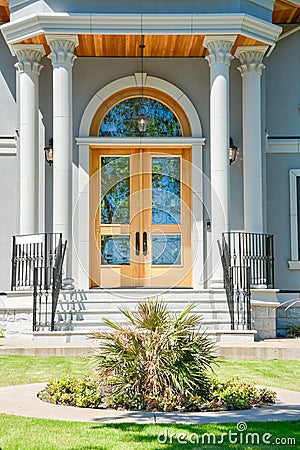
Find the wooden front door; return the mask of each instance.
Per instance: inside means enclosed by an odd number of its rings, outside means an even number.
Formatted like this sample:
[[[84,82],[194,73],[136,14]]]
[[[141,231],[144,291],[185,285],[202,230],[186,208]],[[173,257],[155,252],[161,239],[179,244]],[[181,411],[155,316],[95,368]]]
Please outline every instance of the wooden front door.
[[[91,230],[91,249],[90,270],[91,286],[112,287],[162,287],[191,286],[192,268],[191,227],[191,166],[190,162],[191,148],[172,148],[154,149],[128,148],[124,149],[116,148],[105,149],[91,148]]]

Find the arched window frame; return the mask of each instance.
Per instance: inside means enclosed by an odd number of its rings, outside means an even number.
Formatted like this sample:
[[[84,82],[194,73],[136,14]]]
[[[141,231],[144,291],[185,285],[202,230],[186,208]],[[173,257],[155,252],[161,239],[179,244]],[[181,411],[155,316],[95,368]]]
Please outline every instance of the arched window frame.
[[[112,106],[105,114],[100,125],[99,137],[140,137],[141,133],[138,128],[138,118],[142,109],[148,123],[145,131],[142,135],[146,137],[182,137],[182,127],[180,122],[177,117],[169,106],[159,100],[152,97],[144,96],[137,96],[124,99]],[[111,135],[103,134],[110,132],[102,129],[104,124],[115,125],[115,130],[111,129]],[[114,110],[115,110],[113,117],[109,117]]]
[[[141,97],[141,87],[131,87],[117,92],[109,97],[101,104],[93,118],[90,129],[90,136],[99,136],[101,124],[107,113],[117,104],[127,99],[137,97]],[[164,105],[173,112],[181,127],[182,137],[192,136],[190,124],[185,112],[179,104],[167,94],[161,91],[148,87],[144,87],[143,95],[158,101]]]

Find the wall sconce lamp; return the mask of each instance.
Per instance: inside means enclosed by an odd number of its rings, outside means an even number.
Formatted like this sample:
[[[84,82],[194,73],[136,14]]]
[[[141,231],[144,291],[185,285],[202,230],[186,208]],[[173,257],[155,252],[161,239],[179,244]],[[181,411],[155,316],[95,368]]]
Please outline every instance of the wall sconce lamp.
[[[50,138],[49,141],[48,146],[44,147],[45,155],[45,159],[49,166],[52,166],[53,162],[53,138]]]
[[[230,165],[235,162],[237,156],[238,148],[238,147],[234,145],[233,140],[230,136],[229,151],[229,161]]]

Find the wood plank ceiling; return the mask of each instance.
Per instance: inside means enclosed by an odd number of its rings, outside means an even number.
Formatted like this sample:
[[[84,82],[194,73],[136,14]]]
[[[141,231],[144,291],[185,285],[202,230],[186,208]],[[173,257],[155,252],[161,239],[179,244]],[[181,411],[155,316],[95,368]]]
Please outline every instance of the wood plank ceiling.
[[[274,5],[273,16],[273,24],[296,24],[300,23],[300,7],[296,5],[292,2],[287,0],[276,0]]]
[[[79,44],[76,50],[76,54],[81,57],[83,56],[112,57],[140,57],[140,36],[136,35],[96,35],[82,34],[78,36],[79,38]],[[206,56],[207,51],[203,46],[204,35],[145,35],[144,57],[160,57],[164,58],[171,57],[201,57]],[[280,24],[296,24],[300,23],[300,6],[295,5],[292,1],[284,0],[276,0],[273,13],[273,23]],[[19,43],[36,44],[43,44],[47,55],[51,52],[46,40],[45,35],[39,35]],[[263,45],[261,42],[239,35],[232,50],[233,54],[237,46],[259,45]],[[0,0],[0,21],[5,22],[9,21],[9,13],[8,0]]]
[[[111,57],[115,58],[120,57],[140,57],[140,49],[141,37],[137,35],[78,35],[79,40],[79,44],[76,48],[76,55],[82,57]],[[178,57],[182,58],[195,57],[202,57],[207,55],[207,50],[203,45],[204,35],[146,35],[144,38],[144,57],[161,58],[169,58]],[[238,46],[261,45],[265,45],[261,42],[241,35],[239,35],[232,49],[233,54]],[[23,44],[43,44],[47,55],[50,53],[50,49],[43,34],[20,42]]]
[[[0,0],[0,23],[3,22],[9,22],[10,18],[10,13],[8,4],[8,0]]]

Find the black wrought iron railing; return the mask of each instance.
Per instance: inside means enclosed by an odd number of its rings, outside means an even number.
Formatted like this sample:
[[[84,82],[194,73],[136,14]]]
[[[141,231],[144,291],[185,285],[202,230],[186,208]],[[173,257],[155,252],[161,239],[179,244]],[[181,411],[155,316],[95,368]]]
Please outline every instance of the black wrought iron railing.
[[[34,281],[33,286],[33,331],[43,331],[47,330],[54,331],[55,327],[55,318],[58,300],[62,282],[62,278],[63,264],[67,245],[67,241],[62,245],[62,238],[60,237],[56,253],[54,265],[53,267],[35,267],[33,271],[33,277]]]
[[[255,287],[274,288],[274,240],[273,235],[269,234],[240,232],[228,232],[223,234],[223,239],[226,243],[229,261],[229,265],[233,267],[237,266],[250,268],[250,287]]]
[[[234,266],[230,268],[230,278],[232,287],[233,305],[233,315],[231,324],[233,329],[252,330],[251,303],[250,278],[250,268],[245,266]]]
[[[231,321],[231,329],[234,329],[234,302],[233,287],[230,270],[230,261],[227,244],[223,236],[222,240],[222,244],[218,240],[218,245],[223,269],[224,287],[226,291],[227,302]]]
[[[252,330],[251,305],[250,276],[250,267],[244,266],[230,266],[230,255],[228,249],[228,245],[223,235],[222,241],[222,245],[218,240],[218,244],[223,268],[224,280],[224,287],[225,287],[231,323],[231,330]]]
[[[45,272],[43,279],[45,287],[49,281],[49,273],[47,269],[48,268],[54,267],[56,257],[62,237],[62,233],[40,233],[42,234],[21,235],[13,236],[12,251],[12,264],[11,287],[12,291],[18,290],[33,289],[34,279],[33,275],[35,268],[44,268]]]

